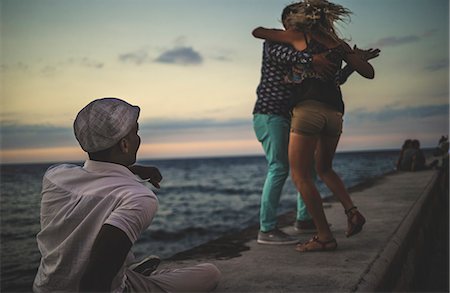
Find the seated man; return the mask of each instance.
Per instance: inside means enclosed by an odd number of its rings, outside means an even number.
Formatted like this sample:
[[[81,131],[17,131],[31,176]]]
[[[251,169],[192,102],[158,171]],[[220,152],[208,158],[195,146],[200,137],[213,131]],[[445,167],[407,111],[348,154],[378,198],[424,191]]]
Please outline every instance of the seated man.
[[[76,165],[64,164],[50,167],[44,176],[43,182],[41,208],[41,230],[37,236],[38,246],[42,256],[40,264],[33,286],[34,292],[128,292],[181,291],[202,292],[214,290],[221,274],[213,264],[206,264],[166,271],[146,276],[126,267],[134,257],[130,250],[133,244],[148,227],[157,211],[158,201],[156,195],[142,183],[149,181],[157,187],[162,177],[155,167],[133,166],[140,143],[138,132],[138,119],[140,108],[117,98],[103,98],[91,102],[78,113],[74,123],[75,135],[82,149],[88,153],[89,158],[82,167]]]

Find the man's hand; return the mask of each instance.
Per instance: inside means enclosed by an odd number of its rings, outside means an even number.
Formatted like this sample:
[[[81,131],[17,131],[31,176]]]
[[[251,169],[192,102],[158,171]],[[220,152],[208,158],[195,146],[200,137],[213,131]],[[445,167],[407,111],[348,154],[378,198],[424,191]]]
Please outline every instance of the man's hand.
[[[325,57],[330,53],[328,52],[324,52],[326,53],[317,54],[313,55],[312,63],[314,70],[322,76],[326,78],[330,78],[333,77],[335,70],[336,69],[334,64]]]
[[[372,48],[365,50],[358,48],[355,44],[353,48],[355,54],[356,54],[362,59],[366,61],[378,57],[380,52],[380,49],[374,49]]]
[[[128,167],[131,172],[137,175],[141,178],[145,180],[147,180],[155,187],[159,189],[160,187],[160,183],[163,177],[158,169],[158,168],[150,166],[134,165]]]

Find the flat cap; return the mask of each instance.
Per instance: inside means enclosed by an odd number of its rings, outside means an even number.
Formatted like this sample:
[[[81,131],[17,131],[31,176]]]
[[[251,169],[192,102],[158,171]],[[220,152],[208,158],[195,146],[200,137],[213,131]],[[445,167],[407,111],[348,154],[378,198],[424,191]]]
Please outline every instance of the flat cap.
[[[138,106],[134,106],[118,98],[107,97],[95,100],[91,102],[78,113],[73,125],[75,136],[84,152],[92,153],[107,149],[113,146],[129,133],[138,120],[140,109]]]

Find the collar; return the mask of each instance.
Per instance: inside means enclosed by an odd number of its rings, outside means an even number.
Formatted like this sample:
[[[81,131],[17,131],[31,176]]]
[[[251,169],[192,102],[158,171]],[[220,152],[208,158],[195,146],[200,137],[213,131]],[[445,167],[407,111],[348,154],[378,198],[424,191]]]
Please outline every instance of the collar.
[[[128,168],[122,165],[114,163],[97,161],[87,159],[84,164],[83,169],[89,172],[96,172],[114,174],[118,174],[122,176],[128,177],[132,179],[142,183],[147,182],[131,172]]]

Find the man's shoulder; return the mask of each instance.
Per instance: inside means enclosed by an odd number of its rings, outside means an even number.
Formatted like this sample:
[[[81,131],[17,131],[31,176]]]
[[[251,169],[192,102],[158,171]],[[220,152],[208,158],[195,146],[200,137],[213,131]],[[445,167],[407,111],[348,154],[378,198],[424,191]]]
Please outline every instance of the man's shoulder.
[[[55,164],[48,167],[45,173],[45,176],[47,176],[55,174],[62,172],[68,171],[72,171],[77,169],[81,169],[82,167],[79,165],[68,163],[61,163],[59,164]]]
[[[275,49],[286,50],[294,50],[293,46],[290,44],[278,42],[276,42],[265,40],[263,44],[264,47],[267,48]]]

